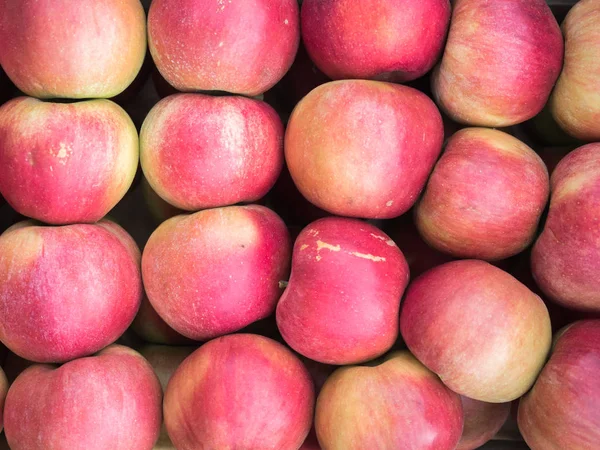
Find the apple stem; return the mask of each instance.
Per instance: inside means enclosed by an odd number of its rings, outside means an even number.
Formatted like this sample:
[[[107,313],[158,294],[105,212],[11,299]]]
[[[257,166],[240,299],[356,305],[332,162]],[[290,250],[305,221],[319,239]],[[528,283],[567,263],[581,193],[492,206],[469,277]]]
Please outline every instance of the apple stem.
[[[282,289],[288,288],[287,287],[289,283],[288,281],[282,280],[283,281],[279,281],[279,288]]]

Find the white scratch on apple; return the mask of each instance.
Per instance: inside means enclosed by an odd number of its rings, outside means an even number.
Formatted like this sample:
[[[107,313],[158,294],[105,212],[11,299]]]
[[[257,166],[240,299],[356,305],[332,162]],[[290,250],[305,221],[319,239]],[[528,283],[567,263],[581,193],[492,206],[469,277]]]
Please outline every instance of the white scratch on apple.
[[[371,260],[375,262],[379,262],[386,261],[386,258],[384,257],[379,256],[375,256],[371,254],[366,254],[358,252],[350,252],[351,255],[361,258]]]

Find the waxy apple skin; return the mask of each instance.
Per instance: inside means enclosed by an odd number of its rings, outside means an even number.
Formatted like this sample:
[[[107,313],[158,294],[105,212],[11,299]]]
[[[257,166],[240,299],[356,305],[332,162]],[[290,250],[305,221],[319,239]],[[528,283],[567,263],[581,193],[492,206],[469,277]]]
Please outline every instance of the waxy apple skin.
[[[198,349],[183,362],[169,381],[164,402],[165,422],[170,438],[178,450],[190,450],[199,448],[260,450],[269,449],[292,450],[298,449],[306,437],[312,424],[314,401],[314,387],[308,371],[294,354],[284,346],[270,339],[258,335],[246,334],[237,334],[214,339]]]
[[[511,408],[511,403],[487,403],[471,399],[467,397],[461,396],[464,420],[464,425],[461,439],[456,450],[475,450],[483,445],[494,437],[505,423],[509,416]]]
[[[570,135],[585,141],[600,141],[600,61],[597,56],[600,51],[600,4],[594,0],[580,0],[571,9],[562,25],[565,42],[565,57],[564,66],[550,100],[550,106],[553,116],[560,126]]]
[[[466,128],[453,135],[449,140],[442,156],[436,165],[416,209],[415,220],[420,233],[430,245],[455,257],[483,259],[493,261],[504,259],[519,253],[533,241],[539,221],[549,196],[549,177],[546,167],[540,157],[529,147],[517,139],[500,131],[481,128]]]
[[[148,183],[157,194],[171,204],[179,208],[191,211],[259,200],[274,186],[283,164],[283,126],[276,112],[265,102],[238,96],[215,97],[199,94],[180,94],[167,97],[154,106],[144,121],[140,137],[140,149],[141,165]]]
[[[409,279],[409,270],[403,254],[389,237],[375,227],[359,220],[335,217],[318,220],[307,227],[301,232],[294,245],[290,281],[277,306],[276,317],[279,329],[286,342],[296,351],[309,358],[322,363],[340,365],[362,362],[378,357],[390,349],[398,335],[398,318],[400,301]]]
[[[239,330],[252,323],[268,316],[273,312],[281,292],[278,282],[288,277],[291,246],[289,234],[283,221],[270,209],[256,205],[209,209],[190,215],[176,216],[164,222],[157,228],[148,241],[142,257],[142,269],[144,284],[150,303],[162,319],[176,331],[188,338],[202,341]]]
[[[438,104],[453,120],[473,126],[502,127],[518,124],[532,118],[542,110],[560,73],[563,61],[564,47],[561,31],[550,9],[544,0],[506,0],[495,2],[484,0],[455,0],[448,39],[440,65],[435,69],[432,79],[433,94]]]
[[[81,449],[92,450],[151,450],[158,437],[161,421],[161,406],[162,396],[160,384],[149,363],[138,353],[126,347],[114,345],[103,350],[97,355],[72,361],[58,368],[48,365],[34,365],[25,370],[10,387],[5,404],[5,431],[10,448],[16,450]]]
[[[333,214],[351,217],[386,219],[399,216],[412,206],[423,188],[441,150],[443,139],[443,125],[440,113],[428,97],[415,89],[383,82],[363,80],[343,80],[324,84],[311,91],[295,108],[289,121],[285,137],[285,156],[289,171],[298,189],[312,204]]]
[[[3,44],[0,54],[0,63],[11,79],[19,89],[28,95],[41,98],[109,98],[121,93],[130,85],[140,70],[146,51],[146,16],[139,0],[87,0],[83,3],[69,0],[0,0],[0,40]]]
[[[400,319],[401,334],[410,351],[426,366],[438,375],[447,386],[457,393],[477,400],[495,403],[504,403],[520,397],[532,386],[544,363],[551,344],[551,326],[548,312],[542,300],[525,286],[507,273],[484,261],[472,260],[462,260],[444,264],[424,273],[412,283],[407,290]]]
[[[12,207],[21,214],[50,224],[91,223],[100,220],[120,201],[131,185],[137,169],[139,157],[139,144],[137,132],[132,121],[123,109],[109,100],[93,100],[69,104],[44,102],[30,97],[19,97],[0,107],[0,192]]]
[[[600,394],[598,382],[598,374],[600,370],[600,320],[578,321],[566,327],[557,334],[550,358],[530,392],[521,399],[518,412],[518,420],[519,428],[526,442],[532,450],[584,450],[596,448],[600,439]]]
[[[600,232],[597,226],[596,212],[600,205],[600,144],[588,144],[569,153],[556,167],[551,178],[551,195],[549,212],[543,231],[532,249],[531,262],[533,276],[543,292],[553,300],[569,308],[583,311],[600,312],[600,281],[597,275],[600,268]]]
[[[142,295],[139,250],[131,237],[120,226],[108,221],[103,221],[96,224],[80,224],[57,227],[44,227],[22,222],[10,228],[0,236],[0,340],[12,351],[22,357],[35,362],[63,362],[97,352],[119,338],[132,322],[138,310]]]
[[[318,439],[325,450],[385,450],[389,449],[402,450],[418,449],[423,450],[454,450],[459,441],[463,425],[462,409],[459,396],[446,387],[437,377],[406,351],[389,354],[385,361],[373,366],[356,366],[340,368],[329,377],[318,396],[315,420]]]
[[[149,48],[157,67],[166,81],[180,91],[213,90],[255,96],[268,90],[280,80],[292,64],[300,41],[299,8],[296,0],[243,0],[239,1],[219,0],[152,0],[148,18]]]
[[[441,55],[450,19],[451,9],[450,0],[365,0],[358,2],[351,0],[307,0],[302,3],[301,16],[303,41],[311,58],[322,71],[333,79],[371,79],[394,82],[405,82],[421,77],[432,68]]]

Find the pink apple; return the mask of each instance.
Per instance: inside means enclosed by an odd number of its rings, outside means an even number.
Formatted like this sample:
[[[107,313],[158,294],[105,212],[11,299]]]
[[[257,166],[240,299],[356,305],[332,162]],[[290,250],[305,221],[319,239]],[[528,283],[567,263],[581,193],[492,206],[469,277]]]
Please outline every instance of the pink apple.
[[[159,71],[170,84],[181,91],[216,90],[253,96],[265,92],[279,81],[291,66],[298,47],[300,38],[298,5],[296,0],[280,0],[276,2],[269,0],[152,0],[148,18],[149,48]]]
[[[504,0],[500,1],[478,0],[455,0],[447,44],[440,64],[434,73],[432,81],[434,95],[439,105],[453,120],[474,126],[503,127],[517,124],[532,118],[542,110],[560,73],[563,61],[564,45],[560,29],[547,3],[543,0]]]
[[[317,400],[315,423],[319,441],[326,450],[407,450],[411,449],[428,450],[454,450],[459,441],[463,425],[460,397],[451,391],[431,372],[421,364],[407,351],[391,353],[383,362],[375,362],[367,366],[356,366],[340,368],[327,380]]]
[[[259,200],[271,189],[280,173],[283,162],[283,126],[276,112],[267,103],[239,96],[217,97],[199,94],[178,94],[163,99],[150,111],[143,124],[140,137],[140,149],[141,165],[145,176],[153,190],[168,203],[185,210],[196,210]]]
[[[69,104],[45,102],[26,97],[19,97],[0,107],[0,192],[13,208],[21,214],[47,223],[58,224],[81,222],[96,222],[106,215],[123,197],[131,185],[137,170],[139,155],[137,130],[124,109],[109,100],[93,100]]]
[[[390,349],[398,335],[398,318],[400,301],[409,279],[408,266],[402,253],[391,239],[377,228],[359,220],[333,217],[319,220],[306,227],[294,243],[291,278],[277,306],[276,316],[279,329],[286,342],[296,351],[309,358],[323,363],[340,365],[362,362],[378,357]]]
[[[87,0],[83,3],[70,0],[0,0],[0,40],[3,44],[0,53],[0,63],[11,79],[19,89],[29,95],[42,98],[109,98],[121,93],[131,84],[141,68],[146,50],[146,25],[144,10],[139,0]]]
[[[451,15],[450,0],[363,0],[359,2],[352,0],[304,0],[301,11],[302,37],[309,54],[318,67],[332,79],[375,79],[385,81],[403,82],[421,77],[432,68],[441,55]]]
[[[511,403],[488,403],[475,400],[461,396],[464,420],[464,426],[460,442],[456,450],[474,450],[480,447],[493,438],[505,423],[509,415],[511,407]]]
[[[161,420],[161,391],[159,382],[150,365],[140,354],[126,347],[115,345],[105,349],[95,356],[79,359],[57,367],[46,365],[34,365],[23,372],[10,387],[5,404],[5,431],[9,446],[13,450],[81,449],[92,450],[150,450],[158,437]]]
[[[173,444],[178,450],[242,448],[246,450],[262,450],[267,449],[290,450],[298,449],[308,434],[312,422],[314,399],[314,389],[308,371],[296,357],[284,346],[265,337],[249,334],[236,334],[215,339],[200,347],[181,364],[170,380],[165,394],[164,405],[165,423]]]
[[[534,239],[538,224],[549,196],[549,177],[546,167],[540,157],[530,148],[519,140],[501,131],[482,128],[466,128],[455,133],[448,141],[444,153],[436,165],[415,211],[416,225],[425,241],[435,248],[460,258],[475,258],[487,260],[501,260],[517,254],[524,250]]]
[[[438,110],[428,97],[413,88],[375,81],[349,80],[326,83],[311,91],[296,107],[290,119],[285,138],[285,155],[290,174],[301,193],[313,204],[333,214],[354,217],[383,219],[396,217],[408,210],[417,199],[441,150],[443,138],[443,124]]]
[[[566,132],[575,137],[587,141],[595,141],[600,140],[600,61],[596,56],[600,51],[600,4],[595,0],[579,0],[570,11],[562,25],[565,42],[565,59],[563,69],[552,95],[550,105],[553,117]]]
[[[272,314],[281,293],[279,282],[287,277],[291,247],[289,235],[284,223],[274,212],[262,206],[252,205],[209,209],[193,214],[173,217],[159,226],[149,239],[142,256],[142,272],[147,295],[153,307],[166,323],[182,335],[195,340],[205,340],[239,330],[256,321]]]
[[[600,312],[600,280],[597,275],[600,268],[600,230],[596,225],[597,219],[596,210],[600,202],[600,144],[589,144],[569,153],[558,165],[551,176],[551,199],[549,212],[544,229],[533,248],[531,259],[533,275],[543,292],[553,300],[571,309]]]
[[[159,316],[150,303],[146,296],[143,296],[140,307],[136,316],[132,323],[131,327],[137,336],[149,343],[167,345],[180,345],[193,343],[194,341],[183,336],[174,330]]]
[[[495,403],[508,402],[521,396],[532,386],[544,363],[551,345],[551,327],[547,309],[541,299],[509,274],[483,261],[463,260],[443,264],[423,274],[410,285],[405,296],[400,322],[401,333],[409,349],[424,365],[437,374],[448,387],[460,394],[476,400]]]
[[[139,250],[131,237],[121,227],[111,222],[103,221],[97,224],[81,224],[58,227],[37,226],[27,222],[22,222],[10,228],[0,236],[0,339],[14,353],[29,360],[39,362],[62,362],[94,353],[118,339],[132,322],[139,307],[142,294]]]
[[[600,439],[600,387],[598,383],[598,373],[600,369],[600,319],[577,322],[565,328],[557,335],[551,356],[532,389],[520,402],[518,413],[519,428],[531,450],[590,449],[596,448]]]

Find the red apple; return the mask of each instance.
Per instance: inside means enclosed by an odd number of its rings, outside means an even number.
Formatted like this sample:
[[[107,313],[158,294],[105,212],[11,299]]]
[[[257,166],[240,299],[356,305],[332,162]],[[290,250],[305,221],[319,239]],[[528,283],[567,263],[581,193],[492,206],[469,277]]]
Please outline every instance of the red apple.
[[[123,197],[131,185],[137,170],[139,155],[137,130],[125,111],[110,100],[94,100],[70,104],[45,102],[26,97],[19,97],[0,107],[0,192],[12,207],[20,213],[47,223],[62,224],[80,222],[96,222],[106,215]]]
[[[106,98],[115,96],[125,90],[134,79],[141,68],[146,50],[146,27],[144,10],[139,0],[86,0],[82,3],[68,0],[0,0],[0,40],[3,44],[0,53],[0,64],[17,87],[28,95],[43,98]]]
[[[126,347],[115,345],[102,351],[96,356],[79,359],[57,367],[46,365],[34,365],[23,372],[10,387],[5,404],[5,431],[10,449],[15,450],[81,449],[92,450],[150,450],[158,437],[161,420],[161,391],[159,382],[150,365],[140,354]]]
[[[359,2],[352,0],[304,0],[301,11],[302,37],[310,56],[319,68],[332,79],[375,79],[384,81],[403,82],[413,80],[422,76],[432,68],[441,55],[450,19],[451,9],[450,0],[363,0]]]
[[[298,5],[296,0],[279,0],[275,2],[268,0],[154,0],[151,5],[148,18],[148,34],[150,51],[161,74],[172,86],[181,91],[216,90],[253,96],[265,92],[279,81],[291,66],[298,47],[300,38]]]
[[[600,5],[597,0],[580,0],[570,11],[562,25],[565,42],[565,58],[563,70],[557,82],[551,98],[550,107],[554,118],[565,131],[576,138],[587,141],[595,141],[600,140],[600,60],[596,57],[600,51]]]
[[[176,216],[161,224],[149,239],[142,256],[142,272],[147,295],[153,307],[168,325],[186,337],[196,340],[205,340],[239,330],[255,321],[269,316],[274,310],[280,294],[279,281],[286,278],[289,269],[290,239],[284,223],[273,211],[258,205],[235,206],[205,210],[191,215]]]
[[[163,320],[154,309],[148,300],[146,296],[143,296],[139,310],[135,318],[132,323],[131,327],[137,336],[149,343],[167,345],[180,345],[193,343],[193,340],[187,338],[178,333]]]
[[[391,353],[383,362],[376,362],[369,366],[357,366],[340,368],[327,380],[317,400],[315,423],[319,441],[326,450],[407,450],[411,449],[428,450],[454,450],[459,441],[463,425],[462,409],[459,396],[444,386],[437,376],[422,365],[407,351]]]
[[[471,260],[462,260],[441,265],[425,273],[410,285],[405,296],[400,322],[401,333],[409,349],[424,365],[437,374],[448,387],[460,394],[476,400],[495,403],[508,402],[521,396],[532,386],[544,363],[551,344],[551,327],[547,309],[541,299],[509,274],[483,261]]]
[[[29,360],[39,362],[62,362],[94,353],[118,339],[131,323],[139,307],[142,294],[139,250],[131,237],[121,227],[111,222],[103,221],[97,224],[81,224],[58,227],[35,226],[28,222],[22,222],[10,228],[0,236],[0,339],[14,353]]]
[[[600,203],[600,144],[589,144],[569,153],[558,165],[551,176],[551,199],[549,212],[544,229],[533,248],[531,259],[534,278],[544,293],[557,302],[569,308],[587,311],[600,312],[600,279],[597,275],[600,268],[600,230],[597,226],[598,218],[596,212]]]
[[[437,163],[415,211],[416,225],[425,241],[435,248],[461,258],[475,258],[487,260],[501,260],[520,253],[534,240],[538,224],[549,196],[549,177],[546,167],[540,157],[530,148],[519,140],[501,131],[482,128],[466,128],[456,133],[449,139],[442,157]]]
[[[600,387],[598,383],[598,374],[600,370],[600,319],[577,322],[565,328],[557,335],[551,356],[532,389],[520,402],[518,414],[519,428],[526,442],[532,450],[580,450],[597,448],[600,437]]]
[[[509,415],[511,407],[511,403],[488,403],[475,400],[461,396],[464,420],[464,426],[461,439],[456,450],[475,450],[483,445],[494,437],[505,423]]]
[[[542,110],[561,71],[563,60],[564,45],[560,29],[549,7],[544,0],[504,0],[500,1],[478,0],[455,0],[448,39],[441,63],[435,70],[432,81],[434,95],[439,105],[456,121],[476,126],[503,127],[517,124],[532,118]]]
[[[216,97],[199,94],[179,94],[162,99],[149,113],[143,124],[140,137],[140,150],[141,166],[148,182],[157,194],[172,205],[185,210],[196,210],[259,200],[271,189],[280,173],[283,162],[283,126],[276,112],[267,104],[261,101],[236,96]]]
[[[290,119],[285,138],[285,155],[290,174],[301,193],[313,204],[334,214],[354,217],[386,219],[396,217],[408,210],[417,199],[441,150],[443,138],[443,124],[438,110],[429,98],[413,88],[375,81],[350,80],[327,83],[316,88],[297,105]]]
[[[217,338],[202,346],[183,362],[169,381],[164,401],[165,424],[173,443],[178,450],[189,450],[201,448],[259,450],[269,449],[288,450],[298,449],[308,434],[313,418],[314,389],[308,372],[299,360],[284,346],[265,337],[249,334],[239,334]]]
[[[301,232],[294,245],[291,276],[288,285],[277,306],[276,316],[279,329],[286,342],[296,351],[309,358],[323,363],[340,365],[362,362],[378,357],[390,349],[398,335],[398,318],[400,301],[409,279],[408,266],[402,253],[391,239],[377,228],[364,222],[353,219],[332,217],[319,220],[308,226]]]

